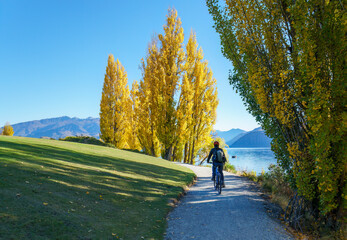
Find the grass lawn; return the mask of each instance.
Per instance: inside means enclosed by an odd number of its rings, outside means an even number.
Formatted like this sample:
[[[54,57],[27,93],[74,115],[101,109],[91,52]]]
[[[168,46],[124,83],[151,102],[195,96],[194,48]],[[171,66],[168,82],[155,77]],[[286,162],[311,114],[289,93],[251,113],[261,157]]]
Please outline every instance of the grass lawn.
[[[175,198],[182,191],[182,187],[193,180],[194,174],[189,170],[164,160],[136,153],[98,146],[61,141],[14,137],[0,136],[0,239],[162,239],[166,224],[166,216],[171,207],[167,204],[170,198]]]

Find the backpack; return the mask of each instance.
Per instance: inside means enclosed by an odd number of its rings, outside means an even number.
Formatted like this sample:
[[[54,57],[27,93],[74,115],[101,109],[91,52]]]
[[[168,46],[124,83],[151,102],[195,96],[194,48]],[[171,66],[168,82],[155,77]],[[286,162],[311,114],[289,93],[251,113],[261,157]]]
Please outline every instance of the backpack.
[[[216,152],[215,160],[220,163],[225,162],[223,161],[224,159],[224,154],[222,150],[220,149],[219,148]]]

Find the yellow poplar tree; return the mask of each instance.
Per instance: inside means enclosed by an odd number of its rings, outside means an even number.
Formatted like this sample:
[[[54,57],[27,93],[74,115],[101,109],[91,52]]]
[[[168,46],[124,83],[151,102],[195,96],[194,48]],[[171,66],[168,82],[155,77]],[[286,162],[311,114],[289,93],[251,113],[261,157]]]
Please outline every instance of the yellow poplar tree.
[[[101,139],[107,143],[111,143],[118,148],[128,148],[127,140],[129,120],[127,108],[129,103],[129,90],[127,84],[127,74],[118,59],[115,62],[113,55],[110,53],[108,60],[108,64],[106,68],[101,102],[100,105],[100,123]]]
[[[139,105],[134,108],[136,114],[138,119],[137,125],[137,129],[138,139],[142,148],[145,152],[147,154],[154,156],[160,156],[160,144],[157,135],[157,130],[158,108],[159,82],[157,77],[158,73],[159,63],[158,65],[159,53],[154,39],[148,48],[148,52],[145,61],[143,58],[141,63],[142,71],[142,80],[139,85],[137,95]]]
[[[193,91],[192,84],[189,80],[186,73],[184,74],[180,90],[180,96],[179,103],[177,111],[177,133],[178,137],[177,139],[176,150],[174,154],[175,156],[175,160],[181,160],[183,157],[183,162],[188,163],[188,148],[191,131],[190,130],[190,124],[192,124],[193,97]]]
[[[186,142],[184,148],[184,162],[194,164],[198,151],[206,145],[210,144],[212,140],[211,134],[216,118],[216,111],[218,104],[216,81],[213,77],[212,71],[208,67],[207,61],[203,61],[203,53],[201,47],[199,50],[195,34],[191,33],[186,49],[186,60],[184,68],[185,72],[181,87],[180,104],[178,108],[178,117],[181,128],[179,134]]]
[[[139,97],[140,107],[137,109],[139,118],[139,139],[142,147],[146,153],[153,155],[159,146],[161,149],[161,156],[165,159],[176,161],[185,160],[183,162],[194,163],[198,150],[212,141],[211,137],[212,127],[215,122],[216,116],[216,108],[218,104],[216,85],[216,81],[213,77],[212,72],[208,67],[207,61],[203,61],[202,49],[198,50],[195,35],[191,34],[186,50],[188,54],[184,54],[183,43],[184,36],[181,21],[177,16],[176,10],[169,10],[163,34],[158,35],[159,39],[152,42],[149,48],[146,60],[142,62],[143,79],[140,83],[139,92]]]
[[[138,125],[139,117],[137,114],[138,110],[140,106],[138,93],[139,91],[139,85],[137,81],[133,81],[132,88],[130,92],[130,99],[127,110],[129,119],[129,123],[128,139],[127,141],[130,149],[139,150],[141,150],[140,141],[139,143],[138,136]]]
[[[177,11],[173,9],[169,9],[169,13],[167,17],[166,24],[164,27],[164,35],[159,34],[159,40],[161,45],[160,50],[160,57],[159,61],[160,67],[158,74],[159,82],[160,82],[159,87],[158,107],[162,113],[158,115],[157,130],[158,137],[162,145],[162,157],[168,160],[172,160],[175,144],[177,141],[177,102],[175,99],[175,94],[178,88],[179,82],[180,81],[183,69],[184,54],[183,45],[184,36],[180,18],[177,15]]]
[[[14,132],[13,127],[8,123],[7,122],[2,130],[1,135],[13,136]]]

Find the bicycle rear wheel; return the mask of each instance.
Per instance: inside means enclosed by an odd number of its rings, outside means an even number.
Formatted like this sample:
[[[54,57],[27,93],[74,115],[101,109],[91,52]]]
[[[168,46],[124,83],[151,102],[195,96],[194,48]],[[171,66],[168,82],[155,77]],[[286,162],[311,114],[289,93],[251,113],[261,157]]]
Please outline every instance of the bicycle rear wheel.
[[[222,190],[221,176],[222,175],[218,174],[218,179],[217,190],[218,194],[221,194]]]

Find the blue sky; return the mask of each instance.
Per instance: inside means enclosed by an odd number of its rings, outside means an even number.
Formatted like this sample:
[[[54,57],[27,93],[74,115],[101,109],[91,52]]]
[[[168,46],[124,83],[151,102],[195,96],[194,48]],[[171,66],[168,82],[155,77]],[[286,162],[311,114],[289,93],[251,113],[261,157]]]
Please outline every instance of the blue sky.
[[[101,0],[97,1],[79,0],[33,0],[29,1],[5,0],[0,0],[0,84],[1,88],[0,99],[0,126],[8,122],[13,124],[21,122],[61,116],[66,116],[83,118],[99,116],[99,105],[108,54],[112,53],[123,65],[127,71],[130,87],[133,80],[140,80],[141,74],[139,67],[141,58],[145,57],[148,44],[154,34],[162,33],[166,18],[168,7],[174,7],[182,21],[186,42],[192,29],[196,32],[198,44],[203,49],[204,55],[217,80],[219,103],[215,128],[219,130],[228,130],[232,128],[240,128],[246,130],[252,130],[258,126],[253,117],[248,113],[239,96],[228,83],[228,73],[232,66],[230,62],[222,56],[219,38],[213,27],[212,19],[203,0],[151,0],[145,1]]]

